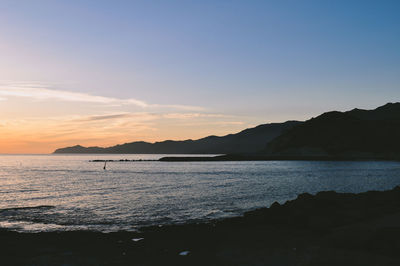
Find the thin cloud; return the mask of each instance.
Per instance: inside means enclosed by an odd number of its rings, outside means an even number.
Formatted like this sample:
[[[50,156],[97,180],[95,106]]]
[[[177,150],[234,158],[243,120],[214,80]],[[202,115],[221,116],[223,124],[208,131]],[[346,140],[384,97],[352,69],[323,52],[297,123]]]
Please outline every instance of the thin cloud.
[[[84,122],[107,120],[135,119],[145,120],[166,119],[173,119],[182,120],[200,118],[225,118],[230,116],[219,114],[195,113],[142,113],[144,112],[132,113],[125,112],[123,113],[113,113],[101,115],[97,115],[83,116],[72,120],[75,121]]]
[[[116,98],[100,96],[77,92],[72,92],[68,91],[51,89],[34,87],[24,87],[9,86],[5,87],[0,87],[0,95],[4,97],[5,96],[23,97],[30,98],[38,100],[56,100],[76,102],[87,102],[105,104],[132,104],[141,107],[148,107],[149,105],[142,101],[134,99],[125,99],[125,100]]]
[[[131,115],[128,113],[121,113],[123,114],[119,114],[101,115],[96,115],[85,117],[87,118],[80,119],[80,121],[93,121],[106,120],[110,120],[124,118],[128,117]]]
[[[203,118],[219,118],[228,117],[225,115],[221,114],[217,114],[199,113],[168,113],[163,115],[163,118],[172,119],[184,119]]]
[[[184,111],[204,111],[205,109],[206,108],[197,106],[181,105],[164,105],[156,104],[152,104],[147,106],[155,108],[161,108],[176,109]]]
[[[52,152],[57,148],[79,144],[86,146],[111,146],[121,143],[136,141],[161,141],[167,139],[185,139],[189,138],[196,139],[213,134],[218,135],[223,135],[242,129],[242,122],[235,120],[228,121],[235,118],[217,114],[204,114],[191,112],[184,114],[171,113],[167,114],[163,113],[137,112],[112,112],[87,115],[74,115],[39,117],[24,117],[24,119],[7,119],[0,122],[0,142],[2,149],[14,152]]]
[[[48,88],[44,85],[21,83],[22,84],[12,84],[0,85],[0,101],[6,100],[6,97],[20,97],[29,98],[37,100],[55,100],[71,102],[82,102],[102,104],[122,106],[123,105],[134,105],[143,108],[163,108],[185,110],[190,110],[197,111],[204,110],[204,108],[196,106],[176,105],[148,104],[147,102],[132,98],[124,99],[94,95],[86,93],[68,91]]]
[[[128,120],[145,121],[157,119],[161,117],[161,115],[159,114],[145,113],[142,112],[132,113],[123,112],[125,113],[113,113],[97,115],[84,115],[75,117],[71,119],[69,119],[69,121],[74,122],[92,122],[108,120]]]

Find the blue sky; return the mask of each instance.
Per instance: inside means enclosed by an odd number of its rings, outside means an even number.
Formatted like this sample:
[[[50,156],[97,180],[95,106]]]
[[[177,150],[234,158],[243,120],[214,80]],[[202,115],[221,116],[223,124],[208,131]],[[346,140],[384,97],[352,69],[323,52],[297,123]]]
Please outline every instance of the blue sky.
[[[51,111],[56,116],[79,115],[84,116],[107,115],[119,113],[171,114],[225,117],[220,122],[231,122],[230,126],[217,127],[218,121],[202,122],[192,119],[186,129],[187,138],[196,138],[203,134],[224,134],[262,123],[298,119],[302,120],[329,110],[346,110],[354,108],[374,108],[387,102],[400,101],[400,1],[161,1],[38,1],[0,1],[0,91],[2,120],[36,118],[45,121]],[[20,87],[60,92],[63,96],[67,92],[120,100],[131,99],[146,103],[146,107],[126,104],[113,108],[84,104],[55,97],[39,97],[16,95],[9,92]],[[159,126],[166,121],[152,121],[152,129],[160,133],[147,139],[152,140],[173,138],[173,134],[162,134],[168,130]],[[151,133],[128,136],[133,140],[151,135]],[[170,128],[179,123],[170,121]]]

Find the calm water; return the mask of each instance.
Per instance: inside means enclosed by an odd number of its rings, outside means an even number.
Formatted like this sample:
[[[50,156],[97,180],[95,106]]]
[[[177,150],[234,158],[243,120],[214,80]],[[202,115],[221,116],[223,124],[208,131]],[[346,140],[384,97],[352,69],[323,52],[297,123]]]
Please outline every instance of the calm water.
[[[0,155],[0,227],[23,231],[71,230],[86,229],[103,231],[134,230],[141,226],[196,221],[240,215],[245,211],[260,207],[268,206],[275,201],[284,202],[304,192],[315,193],[322,190],[333,190],[341,192],[360,192],[370,190],[386,190],[400,184],[400,162],[318,162],[296,161],[242,162],[110,162],[104,172],[102,163],[88,162],[93,159],[157,159],[161,155],[48,155],[44,156],[18,155]]]

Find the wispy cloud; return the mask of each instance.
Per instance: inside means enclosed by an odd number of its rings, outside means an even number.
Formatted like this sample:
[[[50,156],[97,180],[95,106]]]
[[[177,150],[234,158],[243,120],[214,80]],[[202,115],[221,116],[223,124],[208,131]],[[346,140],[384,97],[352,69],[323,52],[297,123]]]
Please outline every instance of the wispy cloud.
[[[184,119],[203,118],[216,118],[229,117],[226,115],[221,114],[203,113],[168,113],[163,115],[163,118],[172,119]]]
[[[223,114],[207,113],[192,113],[194,112],[188,113],[151,113],[139,112],[133,113],[125,112],[123,113],[112,113],[101,115],[96,115],[80,116],[71,120],[77,122],[90,122],[108,120],[124,120],[131,119],[145,121],[160,119],[183,120],[197,119],[206,118],[215,119],[231,117]]]
[[[129,113],[123,113],[119,114],[112,114],[100,115],[96,115],[88,116],[77,120],[84,122],[91,121],[108,120],[118,119],[123,118],[129,117],[132,115]]]
[[[240,130],[244,125],[239,117],[217,113],[213,113],[200,107],[193,106],[152,104],[132,98],[124,99],[56,89],[59,86],[33,83],[27,83],[15,84],[10,82],[6,83],[0,81],[0,100],[9,101],[9,103],[0,102],[0,152],[52,152],[55,148],[80,144],[86,146],[110,146],[120,143],[143,140],[152,142],[169,139],[197,139],[211,134],[222,135]],[[36,110],[36,105],[23,104],[37,101],[41,104]],[[59,108],[55,107],[54,102],[65,102]],[[78,104],[85,102],[94,104]]]
[[[223,135],[241,130],[246,124],[236,120],[237,118],[219,114],[185,113],[115,112],[108,113],[56,116],[12,118],[2,119],[0,126],[0,152],[10,151],[15,152],[52,152],[55,148],[80,144],[86,146],[110,146],[121,143],[136,141],[160,141],[168,139],[196,139],[210,135]]]
[[[185,110],[198,110],[196,111],[204,110],[204,108],[196,106],[152,104],[133,98],[123,99],[112,97],[108,97],[79,92],[75,92],[45,87],[45,85],[24,83],[7,83],[5,84],[0,84],[0,100],[6,100],[6,97],[23,97],[38,100],[55,100],[71,102],[82,102],[102,104],[113,105],[134,105],[143,108],[163,108]]]
[[[34,99],[39,100],[56,100],[76,102],[87,102],[105,104],[131,104],[136,105],[142,107],[148,107],[149,105],[142,101],[134,99],[121,99],[109,97],[99,96],[88,94],[87,93],[73,92],[62,90],[44,88],[36,87],[22,87],[13,85],[4,87],[5,86],[0,86],[0,95],[4,97],[4,96],[25,97]]]

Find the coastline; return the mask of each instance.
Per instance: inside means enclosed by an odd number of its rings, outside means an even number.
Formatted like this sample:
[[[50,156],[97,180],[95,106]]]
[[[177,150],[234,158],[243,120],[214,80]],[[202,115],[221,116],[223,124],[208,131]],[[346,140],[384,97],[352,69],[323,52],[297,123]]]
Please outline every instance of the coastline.
[[[157,162],[212,162],[257,161],[400,161],[400,156],[323,156],[309,155],[305,156],[293,155],[268,155],[246,154],[225,154],[227,155],[205,156],[165,156],[158,159],[93,159],[88,162],[149,162],[153,161]]]
[[[191,162],[214,161],[218,162],[221,161],[400,161],[400,158],[397,156],[353,156],[337,156],[333,156],[301,155],[261,155],[253,154],[249,155],[245,154],[226,154],[228,155],[223,155],[208,157],[186,156],[169,156],[160,158],[158,161],[167,162]]]
[[[36,233],[22,233],[0,230],[2,265],[161,265],[382,265],[400,265],[400,186],[391,190],[379,192],[373,191],[356,194],[327,191],[311,195],[306,193],[300,195],[295,199],[282,204],[274,203],[268,208],[263,208],[248,212],[241,217],[230,218],[197,224],[174,225],[142,228],[140,232],[127,232],[105,233],[83,231]]]

